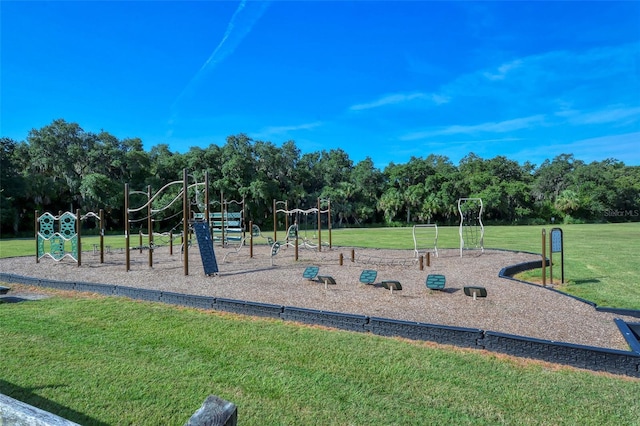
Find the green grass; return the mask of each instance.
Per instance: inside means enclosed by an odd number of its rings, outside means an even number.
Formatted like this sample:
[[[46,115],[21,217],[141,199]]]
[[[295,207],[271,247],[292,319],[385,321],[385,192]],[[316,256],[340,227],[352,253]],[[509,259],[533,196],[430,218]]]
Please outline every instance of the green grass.
[[[640,309],[640,293],[637,289],[640,272],[640,223],[563,225],[565,260],[565,277],[567,284],[557,287],[562,291],[591,301],[601,306],[634,309]],[[332,245],[353,247],[414,249],[412,227],[400,228],[338,229],[332,230]],[[506,249],[541,253],[541,226],[487,226],[485,230],[485,247]],[[35,256],[35,243],[33,239],[4,240],[0,241],[0,257],[23,256]],[[438,227],[438,248],[459,248],[459,227]],[[104,243],[118,249],[125,246],[124,236],[107,236]],[[421,230],[424,246],[433,244],[435,233],[433,227]],[[520,278],[532,281],[541,281],[541,271],[525,272]],[[560,259],[557,253],[554,258],[554,283],[560,283]],[[100,240],[96,236],[82,238],[85,252]],[[301,230],[300,237],[314,238],[314,232]],[[322,230],[322,241],[328,241],[328,230]],[[137,235],[131,238],[131,245],[138,245]],[[255,243],[267,241],[262,238],[257,238]],[[285,237],[282,230],[277,236]],[[552,226],[546,226],[547,234]]]
[[[478,351],[454,349],[364,334],[302,326],[277,320],[246,318],[118,298],[58,296],[35,303],[0,304],[0,340],[2,344],[2,372],[0,376],[0,392],[86,425],[155,425],[184,424],[209,393],[231,401],[238,405],[239,425],[284,425],[335,424],[366,425],[435,424],[602,425],[639,424],[640,407],[637,403],[640,384],[637,380],[523,361]]]

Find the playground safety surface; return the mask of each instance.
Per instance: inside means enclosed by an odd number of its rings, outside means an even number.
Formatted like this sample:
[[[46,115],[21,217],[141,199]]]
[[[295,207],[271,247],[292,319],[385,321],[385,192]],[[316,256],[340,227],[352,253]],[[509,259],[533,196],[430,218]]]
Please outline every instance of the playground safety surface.
[[[56,280],[110,284],[232,299],[443,325],[474,328],[548,340],[614,349],[628,350],[628,346],[614,321],[618,317],[627,322],[638,322],[637,318],[597,311],[588,304],[537,285],[531,285],[497,277],[503,267],[541,259],[539,255],[490,249],[465,251],[462,258],[457,249],[439,249],[439,256],[430,255],[430,266],[421,271],[413,250],[391,250],[342,247],[323,247],[322,251],[300,248],[296,262],[294,247],[284,247],[272,258],[269,245],[255,246],[252,259],[247,248],[215,248],[220,273],[213,276],[205,276],[197,246],[190,247],[187,276],[179,249],[171,256],[168,247],[158,247],[153,252],[153,267],[149,266],[149,250],[132,250],[130,270],[126,271],[124,253],[117,249],[105,255],[105,263],[99,263],[99,256],[89,252],[83,252],[81,267],[68,258],[58,262],[46,258],[37,263],[34,257],[0,258],[0,271],[30,277]],[[310,281],[303,277],[303,271],[310,265],[318,266],[320,275],[334,277],[336,284],[327,286],[319,280]],[[427,274],[440,274],[446,277],[445,290],[429,290],[425,285]],[[464,286],[477,286],[486,288],[487,297],[474,299],[463,293]],[[373,285],[361,284],[358,279],[363,269],[377,270],[377,279]],[[382,281],[397,280],[403,289],[391,292],[383,287]],[[340,254],[344,262],[340,266]]]

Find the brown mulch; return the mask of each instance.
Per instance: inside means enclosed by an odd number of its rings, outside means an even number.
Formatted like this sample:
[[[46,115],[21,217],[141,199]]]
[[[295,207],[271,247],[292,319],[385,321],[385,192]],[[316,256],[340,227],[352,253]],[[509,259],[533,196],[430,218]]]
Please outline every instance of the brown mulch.
[[[36,264],[35,257],[0,258],[0,271],[25,276],[58,280],[102,283],[242,300],[435,324],[474,328],[542,339],[615,349],[628,350],[628,346],[613,320],[618,317],[632,323],[638,319],[597,311],[590,305],[540,286],[526,284],[497,277],[499,271],[506,266],[539,259],[539,255],[496,250],[466,250],[462,258],[456,249],[439,250],[439,256],[430,255],[431,265],[421,270],[412,250],[387,250],[334,247],[321,250],[300,248],[297,262],[294,247],[283,247],[275,257],[271,257],[269,246],[255,246],[253,259],[247,247],[239,249],[215,247],[220,274],[205,276],[197,247],[189,249],[188,276],[179,252],[170,256],[167,246],[153,250],[153,267],[149,267],[149,251],[131,251],[130,271],[126,271],[124,253],[118,250],[105,255],[105,264],[99,264],[99,256],[87,251],[83,254],[81,267],[68,258],[58,262],[46,257]],[[319,265],[321,275],[329,275],[335,278],[336,286],[304,279],[301,274],[308,265]],[[425,282],[428,273],[445,275],[447,282],[443,292],[426,289]],[[488,296],[474,300],[463,293],[463,286],[481,286],[486,288]],[[361,284],[358,279],[363,268],[377,270],[377,279],[374,285]],[[383,280],[399,280],[403,290],[391,292],[380,285]],[[343,265],[338,264],[342,253]],[[352,249],[356,259],[351,261]]]

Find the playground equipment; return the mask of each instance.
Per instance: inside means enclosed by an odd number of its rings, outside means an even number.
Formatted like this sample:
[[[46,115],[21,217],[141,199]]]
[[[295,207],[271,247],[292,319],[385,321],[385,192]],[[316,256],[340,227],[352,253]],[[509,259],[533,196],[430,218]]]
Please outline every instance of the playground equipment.
[[[305,226],[302,242],[303,247],[308,248],[317,248],[319,252],[322,251],[322,240],[321,236],[322,230],[322,214],[327,214],[327,222],[329,237],[328,245],[330,250],[332,247],[331,222],[331,206],[330,199],[325,199],[317,198],[317,207],[304,210],[298,209],[288,210],[288,201],[279,201],[273,200],[274,222],[274,241],[277,241],[277,213],[285,213],[285,227],[287,230],[287,236],[286,241],[287,245],[291,245],[289,240],[293,238],[296,242],[300,237],[300,216],[304,214],[305,225],[309,215],[315,214],[317,218],[317,238],[318,244],[313,244],[306,234],[308,227]],[[289,216],[295,216],[294,223],[289,226]],[[278,205],[284,205],[284,208],[278,208]],[[325,210],[321,210],[323,206],[326,206]]]
[[[245,238],[245,201],[244,197],[240,200],[226,200],[221,192],[221,200],[211,204],[218,204],[222,207],[219,212],[209,212],[209,220],[213,241],[218,242],[221,246],[225,247],[232,243],[237,243],[238,247],[244,246]],[[205,212],[194,213],[194,219],[199,220],[205,220]],[[230,206],[239,206],[230,210]]]
[[[91,218],[97,218],[100,222],[100,263],[104,263],[104,213],[102,209],[97,214],[93,212],[88,212],[83,217],[77,209],[76,213],[68,212],[61,213],[57,216],[47,212],[40,215],[36,209],[35,214],[36,264],[44,257],[49,257],[57,261],[59,261],[66,257],[72,258],[80,267],[82,262],[81,231],[81,221]]]
[[[481,198],[460,198],[458,201],[458,210],[460,214],[460,223],[459,227],[460,243],[460,257],[462,257],[464,249],[475,249],[480,248],[484,254],[484,227],[482,221],[483,203]]]
[[[130,192],[128,182],[124,186],[125,198],[125,211],[126,271],[130,271],[130,234],[131,214],[145,210],[148,212],[146,217],[148,230],[149,246],[149,267],[153,267],[153,216],[167,209],[182,198],[182,224],[183,228],[182,235],[183,240],[182,249],[184,276],[189,274],[189,246],[188,241],[191,229],[195,223],[206,223],[205,228],[209,234],[210,207],[209,198],[209,182],[208,173],[205,172],[204,182],[196,182],[190,185],[187,180],[189,176],[186,169],[183,169],[183,179],[179,181],[174,181],[165,185],[152,196],[150,185],[146,191],[147,202],[138,207],[130,208],[130,194],[135,192]],[[214,268],[217,273],[217,265],[213,251],[213,245],[210,238],[205,238],[201,235],[197,235],[199,242],[203,240],[204,246],[199,246],[201,256],[206,275],[210,275]],[[191,220],[191,204],[189,196],[189,190],[194,189],[197,195],[197,190],[199,186],[204,186],[204,219],[196,222]],[[172,201],[159,209],[153,209],[152,205],[166,190],[175,185],[180,185],[182,188]],[[211,244],[211,251],[208,250],[207,244]],[[214,266],[209,263],[213,258]],[[197,232],[202,232],[199,226]],[[139,190],[137,193],[146,194]]]
[[[433,252],[437,258],[438,256],[437,244],[438,236],[438,229],[437,224],[421,224],[413,226],[413,233],[414,247],[415,257],[418,258],[422,255],[421,251],[422,249],[418,247],[423,247],[424,242],[427,237],[421,231],[428,229],[434,229],[435,235],[433,245]],[[426,248],[423,252],[427,253]]]
[[[431,290],[444,290],[446,283],[446,277],[441,274],[428,274],[425,283],[426,287]]]

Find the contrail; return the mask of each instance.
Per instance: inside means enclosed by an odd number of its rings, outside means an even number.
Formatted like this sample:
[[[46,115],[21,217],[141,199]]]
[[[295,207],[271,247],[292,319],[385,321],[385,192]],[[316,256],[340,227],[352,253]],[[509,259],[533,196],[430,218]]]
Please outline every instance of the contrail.
[[[254,1],[242,0],[240,4],[232,16],[228,24],[223,37],[207,60],[174,101],[171,107],[171,117],[168,124],[172,124],[177,116],[178,108],[186,96],[193,91],[198,82],[218,64],[234,52],[236,48],[253,27],[266,10],[270,2],[266,1]]]

